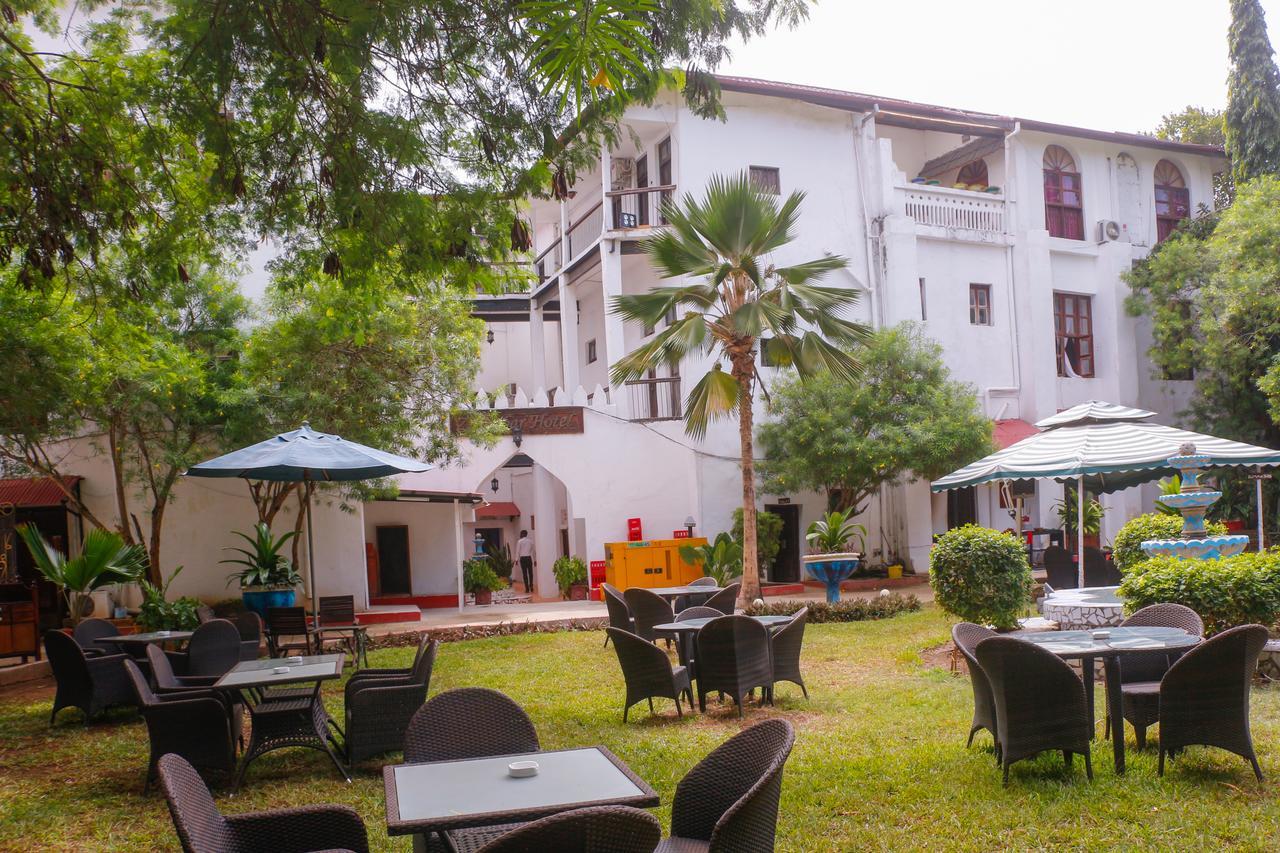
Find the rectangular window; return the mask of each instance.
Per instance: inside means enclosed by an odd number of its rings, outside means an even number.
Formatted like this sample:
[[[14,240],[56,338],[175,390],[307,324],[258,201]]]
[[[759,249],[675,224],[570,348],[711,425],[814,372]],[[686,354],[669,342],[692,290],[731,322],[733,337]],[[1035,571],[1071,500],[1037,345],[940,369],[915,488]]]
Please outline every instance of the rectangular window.
[[[749,166],[749,173],[750,179],[757,188],[763,192],[777,195],[781,195],[780,178],[780,172],[777,167]]]
[[[920,309],[920,318],[923,322],[927,320],[926,295],[926,279],[922,277],[918,279],[919,283]]]
[[[597,359],[597,343],[594,338],[586,343],[586,363],[594,363]]]
[[[972,283],[969,286],[969,317],[971,325],[992,325],[991,285]]]
[[[1055,292],[1053,296],[1058,376],[1092,378],[1095,374],[1095,357],[1090,296]]]

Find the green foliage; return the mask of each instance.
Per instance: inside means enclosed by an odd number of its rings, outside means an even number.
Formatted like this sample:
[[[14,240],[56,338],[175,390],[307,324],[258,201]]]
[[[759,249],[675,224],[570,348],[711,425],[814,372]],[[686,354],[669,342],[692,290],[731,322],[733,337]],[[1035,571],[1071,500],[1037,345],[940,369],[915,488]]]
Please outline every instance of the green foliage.
[[[764,601],[764,606],[753,604],[744,611],[747,615],[792,615],[804,606],[809,608],[806,622],[816,624],[842,622],[853,622],[885,619],[904,613],[920,611],[921,603],[916,596],[890,593],[867,599],[844,599],[834,603],[822,601]]]
[[[1197,612],[1204,622],[1207,635],[1238,625],[1257,623],[1272,628],[1280,617],[1280,552],[1273,549],[1262,553],[1251,552],[1221,559],[1199,560],[1170,557],[1158,557],[1133,565],[1123,579],[1119,591],[1131,612],[1151,604],[1166,602],[1182,604]]]
[[[1181,493],[1181,478],[1178,474],[1165,479],[1160,482],[1160,497],[1176,495]],[[1157,498],[1155,505],[1155,512],[1165,515],[1174,516],[1181,518],[1181,513],[1177,510],[1164,504]]]
[[[587,580],[587,567],[584,561],[577,557],[569,557],[561,556],[555,560],[552,567],[553,573],[562,595],[567,597],[571,586],[578,584],[585,584]]]
[[[1123,574],[1128,572],[1132,567],[1147,560],[1147,556],[1140,546],[1143,541],[1161,539],[1177,539],[1183,528],[1182,517],[1179,513],[1171,514],[1155,512],[1136,516],[1123,525],[1112,540],[1112,556],[1116,569]],[[1214,522],[1210,522],[1205,526],[1210,535],[1221,535],[1227,532],[1224,525]]]
[[[833,554],[846,552],[852,542],[854,552],[861,553],[865,551],[866,526],[853,522],[853,512],[846,513],[836,510],[828,513],[823,517],[811,523],[806,533],[806,539],[811,547],[811,554]]]
[[[682,560],[701,569],[704,576],[715,578],[719,586],[724,587],[742,575],[743,547],[738,538],[722,531],[711,542],[701,545],[681,545],[678,551]]]
[[[1181,111],[1164,115],[1155,131],[1156,138],[1189,143],[1226,147],[1225,113],[1221,110],[1203,108],[1189,105]],[[1229,170],[1213,174],[1214,209],[1220,210],[1229,206],[1234,197],[1234,181]]]
[[[1230,0],[1231,23],[1228,33],[1229,70],[1225,130],[1226,148],[1236,182],[1241,183],[1263,175],[1273,175],[1280,171],[1280,76],[1267,30],[1260,0]]]
[[[463,562],[463,585],[465,590],[473,594],[483,591],[496,591],[506,587],[506,582],[500,578],[486,559],[471,558]]]
[[[515,566],[515,561],[508,547],[504,546],[500,547],[487,547],[485,551],[491,566],[497,575],[509,583]]]
[[[1054,503],[1054,510],[1058,517],[1060,527],[1070,535],[1076,535],[1079,518],[1079,507],[1075,489],[1067,489],[1065,499]],[[1089,535],[1097,535],[1100,531],[1105,508],[1095,499],[1087,499],[1084,506],[1084,532]]]
[[[15,528],[31,555],[33,562],[44,578],[58,587],[66,602],[73,624],[80,622],[83,599],[95,590],[111,584],[136,582],[143,577],[146,567],[146,552],[139,546],[126,544],[118,534],[97,528],[86,533],[80,554],[72,560],[52,546],[34,525],[22,524]]]
[[[991,424],[979,409],[973,388],[950,379],[940,345],[927,339],[916,325],[905,324],[873,333],[859,353],[864,369],[859,381],[851,384],[826,374],[807,382],[788,380],[776,387],[769,405],[775,417],[760,426],[759,436],[764,455],[761,467],[769,492],[786,493],[810,489],[827,493],[829,507],[861,513],[867,500],[883,485],[917,478],[934,479],[991,451]]]
[[[296,531],[289,531],[276,538],[269,525],[264,522],[260,522],[254,526],[253,537],[238,531],[233,532],[249,544],[249,548],[224,548],[242,554],[241,558],[223,559],[221,563],[241,565],[245,568],[230,575],[228,581],[237,580],[242,588],[292,588],[301,583],[301,579],[289,560],[279,551],[292,539],[297,536]]]
[[[184,567],[178,566],[160,586],[144,580],[140,583],[144,598],[135,621],[145,631],[168,630],[193,630],[199,623],[197,609],[201,603],[197,598],[187,596],[171,601],[167,600],[167,592],[170,585]]]
[[[938,537],[930,556],[930,581],[938,604],[959,618],[981,624],[991,624],[998,628],[1015,628],[1017,619],[1031,601],[1032,574],[1023,545],[1014,536],[975,525],[966,525],[948,531]]]
[[[762,568],[772,565],[781,548],[781,539],[784,522],[780,515],[764,510],[757,510],[757,536],[756,540],[757,564]],[[740,507],[733,511],[732,537],[741,547],[744,541],[743,526],[743,513]]]

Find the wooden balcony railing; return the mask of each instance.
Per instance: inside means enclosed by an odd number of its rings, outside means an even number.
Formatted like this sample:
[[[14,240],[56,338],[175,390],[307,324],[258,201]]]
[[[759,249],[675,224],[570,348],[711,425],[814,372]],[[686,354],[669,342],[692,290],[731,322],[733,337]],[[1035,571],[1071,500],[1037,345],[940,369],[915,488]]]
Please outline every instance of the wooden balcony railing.
[[[606,226],[606,230],[626,230],[666,224],[661,215],[662,206],[674,197],[675,184],[610,191],[605,194],[609,201],[610,219]]]
[[[674,420],[682,417],[682,406],[680,376],[633,380],[625,384],[628,390],[631,420]]]

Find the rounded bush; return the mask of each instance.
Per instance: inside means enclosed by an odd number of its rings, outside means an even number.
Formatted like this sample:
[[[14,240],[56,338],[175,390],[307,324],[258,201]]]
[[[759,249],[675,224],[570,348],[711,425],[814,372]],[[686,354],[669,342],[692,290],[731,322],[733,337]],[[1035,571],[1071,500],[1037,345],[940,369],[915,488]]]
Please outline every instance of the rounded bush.
[[[1183,525],[1182,516],[1163,513],[1148,513],[1136,516],[1123,525],[1112,541],[1113,559],[1116,568],[1123,574],[1128,572],[1132,567],[1149,559],[1140,546],[1143,541],[1158,539],[1174,539],[1180,535]],[[1205,525],[1211,535],[1224,535],[1227,531],[1225,525],[1219,522],[1209,522]]]
[[[976,525],[966,525],[941,534],[932,550],[930,562],[930,582],[939,606],[962,619],[980,624],[990,624],[998,628],[1016,628],[1018,617],[1031,600],[1032,574],[1023,545],[1014,536]]]
[[[1129,613],[1148,605],[1167,602],[1181,604],[1194,610],[1205,623],[1206,633],[1211,634],[1239,625],[1256,624],[1273,627],[1280,618],[1280,551],[1271,550],[1261,553],[1251,552],[1221,559],[1199,560],[1174,557],[1157,557],[1133,565],[1122,581],[1119,592]]]

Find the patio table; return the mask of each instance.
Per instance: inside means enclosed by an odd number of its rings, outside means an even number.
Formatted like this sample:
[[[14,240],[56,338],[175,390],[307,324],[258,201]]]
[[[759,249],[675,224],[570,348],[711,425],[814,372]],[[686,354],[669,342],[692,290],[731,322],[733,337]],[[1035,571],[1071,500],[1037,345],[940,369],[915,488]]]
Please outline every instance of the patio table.
[[[124,635],[118,635],[96,638],[95,643],[109,643],[117,645],[123,650],[137,656],[145,653],[145,647],[151,644],[172,642],[176,643],[188,641],[193,635],[193,631],[157,631]]]
[[[718,587],[690,585],[659,587],[649,588],[649,591],[672,603],[678,598],[692,596],[699,598],[691,604],[699,604],[705,601],[713,595],[721,591],[722,587]]]
[[[605,747],[589,747],[460,760],[384,766],[383,771],[389,836],[414,835],[414,850],[424,850],[430,834],[532,820],[586,806],[619,805],[647,808],[660,805],[657,793]],[[507,772],[511,761],[537,761],[538,774],[516,779]]]
[[[1113,756],[1116,773],[1123,774],[1125,770],[1124,737],[1119,659],[1124,654],[1146,653],[1184,649],[1198,644],[1202,639],[1177,628],[1167,627],[1116,627],[1097,631],[1065,631],[1031,632],[1014,634],[1018,639],[1038,645],[1063,659],[1080,659],[1084,672],[1084,686],[1090,731],[1095,729],[1093,691],[1094,660],[1100,658],[1104,661],[1106,697],[1109,716],[1113,722],[1112,733]],[[1107,637],[1093,636],[1103,632],[1109,633]]]
[[[653,629],[656,635],[675,635],[678,654],[682,666],[690,667],[690,659],[694,656],[690,654],[692,644],[701,628],[713,621],[713,617],[702,617],[687,620],[655,625]],[[771,631],[790,622],[793,617],[786,615],[762,615],[749,617],[765,625]],[[690,674],[696,679],[696,672],[691,667]]]
[[[214,688],[238,693],[251,718],[250,742],[241,760],[233,789],[238,789],[249,764],[258,757],[276,749],[296,746],[325,751],[346,781],[352,781],[332,748],[336,743],[333,732],[339,730],[325,709],[320,694],[322,682],[341,677],[345,654],[321,655],[257,660],[240,662],[215,682]],[[310,683],[310,690],[294,690],[272,696],[271,688]]]

